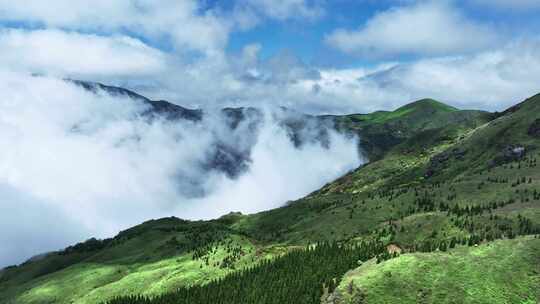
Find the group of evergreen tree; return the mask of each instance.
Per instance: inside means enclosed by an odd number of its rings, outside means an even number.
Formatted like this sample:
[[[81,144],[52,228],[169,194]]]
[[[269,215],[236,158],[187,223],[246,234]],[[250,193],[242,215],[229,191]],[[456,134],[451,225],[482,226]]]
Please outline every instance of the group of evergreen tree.
[[[95,251],[100,250],[109,246],[115,242],[115,239],[109,238],[101,240],[95,238],[91,238],[87,240],[68,247],[58,253],[62,255],[66,255],[74,253],[92,252]]]
[[[333,292],[338,282],[345,272],[358,266],[360,262],[378,256],[386,258],[382,253],[387,251],[383,243],[376,241],[370,241],[352,245],[342,245],[335,243],[322,243],[303,249],[294,250],[278,258],[271,260],[266,260],[255,266],[234,272],[222,278],[203,285],[183,287],[174,292],[154,297],[136,295],[120,297],[110,300],[105,304],[205,304],[209,303],[218,304],[281,304],[286,303],[309,304],[320,303],[323,292]]]
[[[531,168],[535,168],[537,165],[537,161],[536,157],[533,158],[531,157],[527,158],[521,159],[520,160],[509,163],[504,164],[503,163],[501,167],[504,169],[510,169],[510,170],[514,169]]]
[[[231,238],[226,240],[221,240],[218,242],[203,246],[193,251],[192,260],[202,260],[206,266],[210,266],[224,268],[229,268],[234,270],[236,267],[236,262],[239,260],[249,252],[251,252],[251,249],[246,249],[240,244],[236,244]],[[214,261],[211,260],[213,256],[217,253],[220,248],[221,248],[225,251],[226,255],[222,260]],[[201,263],[201,267],[203,266]]]

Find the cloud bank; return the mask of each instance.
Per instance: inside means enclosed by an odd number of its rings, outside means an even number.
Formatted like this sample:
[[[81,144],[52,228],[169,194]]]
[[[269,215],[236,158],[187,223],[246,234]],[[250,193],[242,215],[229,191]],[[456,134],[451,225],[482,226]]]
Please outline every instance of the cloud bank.
[[[329,12],[325,1],[290,0],[277,2],[265,1],[237,0],[228,8],[199,1],[97,1],[90,10],[82,2],[58,0],[45,4],[40,1],[17,2],[0,0],[0,21],[32,25],[16,29],[0,30],[0,62],[3,67],[22,72],[103,82],[130,88],[154,99],[164,99],[190,107],[219,108],[230,106],[284,106],[308,113],[332,113],[369,112],[375,110],[391,110],[416,99],[431,97],[458,107],[498,110],[538,92],[539,73],[530,72],[524,77],[523,70],[537,67],[538,37],[510,35],[497,24],[474,19],[454,1],[386,1],[397,5],[375,13],[355,29],[339,28],[329,31],[326,36],[326,45],[363,60],[370,58],[376,62],[364,67],[335,68],[315,66],[303,61],[290,51],[279,51],[269,57],[260,55],[267,45],[255,41],[247,43],[242,50],[235,53],[226,51],[232,34],[255,28],[266,20],[283,23],[288,20],[313,22],[324,19]],[[517,6],[532,4],[525,0],[513,3]],[[401,60],[402,56],[412,56],[413,60]]]
[[[408,63],[399,63],[382,65],[372,70],[359,69],[323,71],[321,80],[308,82],[305,86],[305,91],[311,85],[317,85],[321,88],[318,95],[322,99],[332,100],[343,105],[347,104],[352,108],[356,102],[370,112],[383,108],[395,108],[403,104],[403,100],[411,101],[429,97],[443,101],[460,108],[472,108],[496,111],[500,111],[539,92],[540,70],[540,40],[523,40],[510,43],[500,48],[467,55],[423,59]]]
[[[14,29],[0,30],[0,63],[4,68],[8,68],[42,74],[94,77],[98,78],[105,76],[127,77],[135,75],[142,76],[154,75],[164,71],[166,55],[160,51],[149,46],[136,39],[126,36],[116,36],[108,37],[91,34],[82,34],[75,32],[68,32],[57,30],[38,30],[30,31]]]
[[[220,52],[222,47],[226,44],[231,24],[224,18],[220,17],[216,11],[204,8],[201,2],[192,0],[177,1],[161,0],[157,1],[149,0],[134,1],[128,0],[109,1],[105,0],[92,1],[91,7],[84,1],[57,0],[50,2],[32,0],[22,3],[6,0],[0,0],[0,20],[20,22],[27,22],[53,29],[62,29],[82,31],[97,31],[105,33],[132,32],[141,34],[151,40],[165,39],[180,50],[186,48],[209,54]]]
[[[277,110],[268,110],[248,117],[231,129],[231,120],[219,113],[210,113],[200,122],[186,120],[174,121],[147,115],[149,107],[146,103],[120,96],[112,96],[103,92],[95,94],[69,82],[47,77],[33,77],[11,72],[1,72],[0,77],[0,146],[0,193],[1,201],[0,223],[2,248],[0,255],[0,265],[20,262],[32,254],[55,249],[92,236],[105,237],[148,219],[174,215],[184,218],[213,218],[231,211],[254,212],[276,207],[306,194],[361,164],[356,139],[345,137],[329,129],[325,141],[316,140],[318,126],[304,128],[298,136],[304,139],[301,144],[295,144],[283,122],[295,115]],[[246,166],[236,177],[210,166],[208,160],[214,160],[216,145],[233,148],[247,153]],[[212,164],[219,164],[233,156],[225,149]]]
[[[442,2],[420,2],[411,6],[397,7],[377,14],[367,21],[365,25],[357,30],[338,29],[326,37],[327,43],[347,53],[368,56],[384,56],[397,54],[416,55],[444,55],[476,51],[495,45],[498,41],[497,36],[493,30],[488,27],[469,20],[452,6]]]

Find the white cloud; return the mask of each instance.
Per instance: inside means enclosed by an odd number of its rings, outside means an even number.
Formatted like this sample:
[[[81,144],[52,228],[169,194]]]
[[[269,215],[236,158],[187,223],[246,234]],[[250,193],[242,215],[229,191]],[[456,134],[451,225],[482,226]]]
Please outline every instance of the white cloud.
[[[409,65],[403,65],[392,70],[380,74],[377,82],[386,85],[380,89],[386,89],[407,92],[411,98],[426,97],[431,97],[446,101],[463,108],[478,108],[488,110],[502,110],[524,99],[540,92],[538,85],[540,78],[540,62],[539,41],[523,41],[512,43],[499,49],[468,56],[463,56],[452,58],[428,59],[419,61]]]
[[[88,235],[89,232],[85,230],[66,214],[61,210],[50,208],[49,202],[44,201],[29,194],[13,188],[6,184],[0,181],[0,192],[2,196],[0,199],[0,228],[2,232],[0,235],[0,243],[4,245],[0,247],[0,269],[4,266],[20,263],[22,259],[28,258],[48,250],[64,247],[68,243],[74,244],[81,241],[81,236]]]
[[[314,81],[306,80],[295,86],[297,98],[313,105],[324,105],[331,109],[339,108],[350,111],[368,112],[383,109],[394,109],[408,102],[428,97],[437,99],[465,109],[473,108],[496,111],[502,110],[524,99],[540,92],[540,40],[525,40],[512,43],[498,49],[471,55],[424,59],[409,63],[392,63],[380,66],[374,70],[321,70],[321,80]],[[307,99],[315,84],[320,88],[317,94]]]
[[[377,14],[368,20],[366,24],[357,30],[338,29],[326,37],[326,42],[330,45],[351,54],[374,56],[384,56],[404,54],[433,55],[444,55],[477,51],[493,45],[497,40],[496,34],[488,27],[469,20],[453,7],[443,2],[422,2],[409,6],[396,7]]]
[[[166,41],[173,45],[178,53],[198,51],[208,56],[222,56],[232,30],[248,30],[266,18],[282,21],[293,19],[317,19],[325,13],[320,1],[300,0],[283,0],[279,1],[263,0],[238,0],[232,9],[220,9],[219,3],[209,6],[206,1],[194,0],[118,0],[114,1],[104,0],[95,0],[90,4],[83,0],[54,0],[50,1],[30,0],[22,2],[6,0],[0,0],[0,21],[15,21],[51,28],[89,32],[98,32],[104,34],[135,33],[158,45]]]
[[[311,3],[307,0],[282,0],[278,1],[272,0],[245,0],[239,4],[242,6],[248,6],[252,8],[260,14],[267,17],[279,20],[293,19],[297,19],[301,18],[306,19],[316,19],[322,17],[324,14],[324,8],[318,3]]]
[[[521,54],[512,60],[508,54],[518,52],[516,47],[501,48],[490,44],[498,39],[490,29],[470,21],[449,2],[419,1],[400,2],[402,6],[378,14],[358,31],[338,31],[327,37],[328,43],[352,53],[374,56],[385,56],[408,53],[428,56],[433,59],[422,59],[406,64],[396,64],[394,69],[388,69],[388,64],[381,64],[375,69],[347,70],[322,70],[305,64],[291,53],[283,52],[264,60],[260,58],[262,45],[256,43],[249,45],[239,55],[225,55],[224,47],[227,43],[229,32],[236,27],[251,27],[262,19],[314,18],[324,12],[321,1],[290,0],[286,1],[263,1],[241,0],[234,8],[240,11],[227,12],[205,7],[197,1],[96,1],[89,9],[84,1],[28,1],[24,3],[0,0],[0,19],[41,23],[50,28],[42,30],[0,30],[0,63],[4,68],[98,81],[132,88],[155,99],[165,99],[190,107],[216,108],[234,105],[283,105],[306,112],[362,112],[392,108],[419,97],[435,97],[456,104],[497,110],[535,90],[534,77],[517,77],[527,66],[535,66],[535,59]],[[168,53],[152,47],[152,38],[160,41],[163,37],[170,39],[176,47]],[[125,30],[145,38],[145,42],[122,34]],[[502,60],[500,64],[486,62],[489,56]],[[522,53],[535,43],[519,42],[523,47]],[[513,68],[502,72],[502,67],[512,61]],[[495,86],[479,81],[488,77]],[[199,50],[205,56],[193,56],[193,50]],[[234,20],[225,20],[228,13]],[[491,46],[491,53],[482,49]],[[99,31],[99,35],[85,33]],[[408,79],[399,79],[397,75],[402,75]],[[355,75],[347,79],[346,74]]]
[[[290,52],[283,52],[264,60],[260,58],[260,44],[248,45],[240,55],[219,60],[202,59],[192,64],[186,64],[130,38],[122,36],[106,37],[51,30],[28,31],[4,30],[0,36],[0,63],[6,68],[102,81],[135,87],[142,85],[137,91],[156,99],[167,99],[189,107],[219,108],[227,106],[252,106],[281,105],[311,113],[328,112],[332,113],[365,112],[393,108],[418,98],[433,97],[465,108],[474,107],[499,110],[522,98],[536,93],[538,80],[534,76],[540,73],[528,73],[538,65],[537,41],[525,40],[494,50],[471,55],[425,59],[406,64],[392,63],[382,64],[374,69],[355,69],[351,70],[317,69],[304,64]]]
[[[132,2],[123,0],[115,1],[109,1],[101,0],[93,1],[91,5],[84,1],[54,0],[46,3],[38,0],[30,0],[22,3],[6,0],[0,1],[0,18],[7,20],[37,22],[41,22],[48,26],[59,27],[77,27],[94,28],[99,27],[106,28],[117,27],[127,22],[133,17],[129,15],[134,13],[136,8]]]
[[[120,77],[147,76],[162,72],[166,66],[165,61],[166,55],[159,51],[148,46],[136,39],[125,36],[116,36],[108,37],[55,30],[40,30],[30,31],[11,29],[0,30],[0,63],[3,67],[35,73],[52,74],[76,77],[82,75],[89,77],[116,76]]]
[[[124,0],[111,1],[105,0],[95,0],[90,4],[86,1],[57,0],[51,1],[30,0],[22,2],[5,0],[0,0],[0,20],[7,20],[40,23],[50,28],[58,28],[76,30],[91,30],[109,32],[116,32],[127,30],[138,33],[157,40],[164,38],[169,38],[178,49],[188,48],[210,54],[220,52],[227,42],[230,26],[228,21],[219,17],[211,10],[202,11],[199,1],[191,0],[176,1],[172,0],[142,0],[138,1]]]
[[[315,69],[291,58],[290,54],[280,55],[283,59],[262,60],[258,55],[259,46],[253,45],[247,48],[240,59],[232,58],[230,62],[239,63],[223,70],[216,79],[210,72],[197,74],[199,78],[180,81],[176,79],[161,87],[171,87],[175,84],[180,84],[181,96],[171,93],[170,100],[180,100],[180,96],[201,105],[217,107],[234,105],[248,106],[280,105],[310,113],[334,113],[369,112],[379,110],[390,110],[415,100],[428,97],[437,99],[462,108],[477,108],[487,110],[501,110],[510,105],[539,92],[540,74],[540,44],[538,40],[529,39],[513,42],[495,49],[466,55],[421,59],[407,63],[393,62],[383,63],[373,68],[345,69]],[[204,94],[195,89],[203,85],[206,89]]]
[[[290,142],[285,130],[276,124],[269,124],[262,128],[258,136],[257,142],[252,151],[253,162],[248,172],[235,180],[226,179],[221,181],[216,187],[215,191],[192,207],[189,212],[199,215],[202,210],[213,210],[209,213],[202,212],[206,216],[215,216],[234,210],[250,213],[280,207],[288,200],[302,197],[324,185],[323,179],[329,181],[358,166],[365,160],[358,160],[358,153],[355,147],[355,141],[342,136],[334,132],[330,132],[331,149],[327,152],[318,145],[306,145],[299,149],[295,148]]]
[[[279,206],[289,200],[303,196],[360,164],[355,141],[330,132],[330,146],[328,150],[317,143],[307,143],[300,148],[295,148],[284,131],[273,117],[283,115],[278,112],[268,116],[255,130],[248,120],[233,130],[226,126],[224,118],[215,114],[198,125],[187,121],[175,123],[163,120],[149,120],[140,115],[149,108],[143,103],[105,94],[95,95],[66,82],[46,77],[34,77],[8,72],[0,72],[0,182],[0,210],[17,210],[21,203],[29,213],[22,218],[31,220],[12,221],[13,212],[0,212],[1,241],[6,240],[0,254],[0,264],[22,260],[30,252],[48,251],[91,236],[104,237],[149,219],[174,215],[186,218],[212,218],[230,211],[254,212]],[[220,171],[210,170],[203,165],[215,149],[216,141],[243,150],[251,150],[249,168],[236,179],[229,178]],[[28,242],[35,234],[36,224],[45,225],[56,219],[69,234],[55,228],[45,235],[40,235],[40,242]]]

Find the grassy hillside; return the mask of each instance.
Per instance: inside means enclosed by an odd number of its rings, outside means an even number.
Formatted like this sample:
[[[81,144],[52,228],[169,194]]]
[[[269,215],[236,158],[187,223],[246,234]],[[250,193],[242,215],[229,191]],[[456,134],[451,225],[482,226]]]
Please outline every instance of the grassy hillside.
[[[357,114],[332,117],[339,128],[346,131],[357,133],[361,141],[361,148],[371,161],[378,160],[382,158],[397,145],[401,144],[415,136],[419,136],[423,133],[438,133],[450,135],[480,126],[493,118],[493,114],[481,111],[465,110],[459,110],[431,99],[424,99],[409,104],[390,112],[386,111],[380,111],[368,114]]]
[[[501,240],[475,247],[461,247],[445,252],[404,254],[399,257],[378,264],[372,259],[358,268],[350,271],[344,276],[335,292],[326,299],[334,300],[330,303],[341,304],[362,303],[366,304],[387,303],[470,303],[502,304],[509,303],[536,304],[540,296],[540,239],[527,237],[511,240]]]
[[[226,225],[219,221],[203,222],[189,222],[174,218],[167,218],[147,222],[121,233],[113,239],[105,241],[106,245],[82,246],[86,248],[68,248],[65,252],[53,253],[42,260],[25,264],[16,268],[9,269],[0,276],[0,303],[97,303],[110,297],[130,293],[155,295],[174,290],[179,286],[187,284],[201,284],[241,268],[280,253],[283,249],[276,247],[261,247],[250,239],[232,232]]]
[[[536,96],[502,113],[493,114],[477,111],[461,111],[432,100],[422,100],[390,112],[378,112],[366,115],[328,116],[321,119],[334,121],[343,130],[360,134],[365,152],[372,161],[304,198],[280,208],[252,215],[231,214],[210,222],[190,222],[172,218],[149,221],[119,234],[113,239],[87,242],[68,249],[61,253],[53,253],[43,259],[8,269],[0,273],[0,303],[98,303],[119,295],[138,294],[154,296],[192,285],[198,286],[262,263],[268,259],[279,261],[287,252],[323,241],[351,244],[374,241],[405,252],[401,257],[378,264],[373,260],[362,266],[359,272],[377,274],[387,265],[399,265],[398,269],[409,269],[416,282],[411,288],[437,288],[423,268],[418,266],[423,260],[434,269],[444,268],[441,263],[457,255],[456,265],[490,264],[500,260],[494,272],[501,274],[513,263],[525,269],[539,259],[538,241],[528,237],[513,239],[520,235],[531,235],[540,232],[540,171],[536,161],[540,156],[540,96]],[[526,296],[535,297],[529,291],[535,286],[540,290],[540,282],[531,279],[518,268],[515,277],[516,284],[525,286]],[[384,297],[379,300],[375,288],[392,288],[384,278],[379,280],[359,281],[359,288],[373,281],[372,303],[383,303]],[[522,289],[496,281],[491,286],[521,295]],[[472,270],[464,274],[471,274],[471,287],[482,280]],[[443,272],[451,283],[462,277],[451,272]],[[482,254],[492,247],[503,255]],[[275,280],[285,294],[288,285]],[[458,246],[449,253],[435,252]],[[501,259],[508,254],[516,260]]]

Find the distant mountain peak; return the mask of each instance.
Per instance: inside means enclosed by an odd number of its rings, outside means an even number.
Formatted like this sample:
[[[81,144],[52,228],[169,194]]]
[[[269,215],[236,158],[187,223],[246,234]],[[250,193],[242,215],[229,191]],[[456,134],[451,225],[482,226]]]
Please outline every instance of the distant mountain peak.
[[[398,108],[395,112],[406,110],[434,110],[438,112],[452,112],[460,110],[456,108],[436,100],[428,98],[424,98],[426,99],[421,99],[408,104]]]
[[[95,82],[67,79],[66,80],[93,93],[97,93],[98,91],[102,91],[113,96],[123,96],[149,104],[152,108],[152,112],[161,114],[170,119],[185,119],[193,121],[201,121],[203,113],[201,109],[190,109],[162,100],[152,100],[146,97],[127,89],[120,87],[105,85],[101,83]]]

